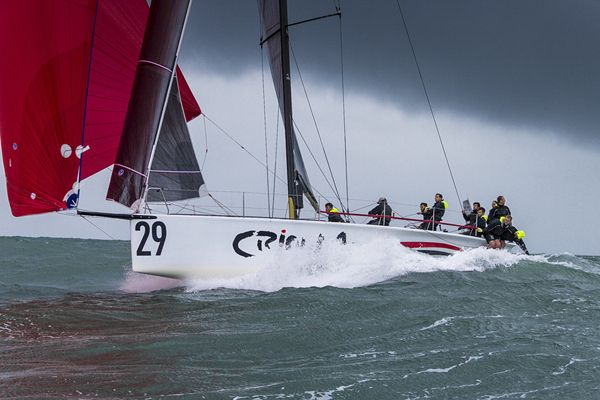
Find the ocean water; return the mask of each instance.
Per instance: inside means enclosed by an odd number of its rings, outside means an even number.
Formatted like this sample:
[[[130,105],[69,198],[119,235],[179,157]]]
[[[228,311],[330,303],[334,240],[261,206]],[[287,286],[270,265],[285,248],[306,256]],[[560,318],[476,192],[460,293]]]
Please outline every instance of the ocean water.
[[[128,242],[17,237],[0,239],[0,398],[216,399],[600,399],[600,258],[564,254],[527,256],[480,249],[438,259],[396,246],[377,243],[361,246],[330,245],[317,253],[300,249],[277,252],[265,270],[234,279],[207,281],[177,281],[131,273]]]

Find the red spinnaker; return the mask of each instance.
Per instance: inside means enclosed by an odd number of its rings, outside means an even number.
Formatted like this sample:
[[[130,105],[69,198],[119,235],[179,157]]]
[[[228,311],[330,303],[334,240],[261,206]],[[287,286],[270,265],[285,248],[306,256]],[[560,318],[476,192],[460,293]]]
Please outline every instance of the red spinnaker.
[[[147,0],[4,0],[0,4],[0,130],[0,134],[9,201],[13,215],[20,216],[61,210],[67,208],[68,203],[76,204],[78,192],[78,177],[81,164],[81,180],[86,178],[113,164],[120,139],[148,15]],[[187,85],[180,88],[187,120],[201,114],[198,105]]]

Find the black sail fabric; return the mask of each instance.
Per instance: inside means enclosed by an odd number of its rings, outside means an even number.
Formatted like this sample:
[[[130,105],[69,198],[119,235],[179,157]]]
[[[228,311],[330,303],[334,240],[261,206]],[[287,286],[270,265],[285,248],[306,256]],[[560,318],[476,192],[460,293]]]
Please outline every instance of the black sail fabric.
[[[191,141],[190,135],[181,103],[176,77],[171,88],[167,107],[153,160],[149,178],[149,188],[147,196],[147,202],[159,202],[183,200],[200,197],[208,194]]]
[[[261,17],[262,39],[265,45],[275,89],[279,103],[279,107],[282,113],[284,109],[283,83],[282,68],[281,43],[280,34],[281,36],[280,9],[278,0],[258,0],[259,13]]]
[[[107,195],[107,199],[116,201],[138,212],[145,189],[147,170],[158,129],[163,108],[175,66],[178,48],[191,0],[153,0],[151,5],[131,95],[113,171]]]

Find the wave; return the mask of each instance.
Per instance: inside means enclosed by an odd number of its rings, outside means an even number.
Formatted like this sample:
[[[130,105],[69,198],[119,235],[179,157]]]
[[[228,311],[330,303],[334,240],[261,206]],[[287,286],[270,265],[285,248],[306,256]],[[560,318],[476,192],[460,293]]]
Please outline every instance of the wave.
[[[333,242],[323,243],[321,247],[306,248],[295,248],[288,250],[278,249],[270,254],[271,258],[265,268],[244,276],[230,278],[189,280],[185,283],[187,291],[196,291],[223,288],[254,290],[269,292],[277,291],[287,287],[299,288],[332,286],[342,288],[350,288],[368,286],[411,273],[429,273],[439,271],[482,271],[499,267],[509,267],[522,262],[547,263],[548,259],[544,256],[529,256],[522,254],[515,254],[504,251],[493,251],[481,248],[458,253],[448,257],[435,257],[411,250],[392,240],[383,240],[379,239],[368,243],[343,245]]]

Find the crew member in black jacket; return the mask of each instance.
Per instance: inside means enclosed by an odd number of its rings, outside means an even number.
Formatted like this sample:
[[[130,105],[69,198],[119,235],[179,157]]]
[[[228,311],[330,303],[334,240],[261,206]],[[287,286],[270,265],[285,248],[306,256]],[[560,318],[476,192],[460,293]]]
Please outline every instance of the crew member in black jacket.
[[[380,215],[383,217],[376,218],[368,222],[368,224],[375,225],[383,225],[387,226],[390,224],[391,218],[393,212],[391,207],[387,203],[386,198],[381,197],[378,201],[377,206],[368,212],[369,215]]]
[[[498,220],[501,218],[511,214],[510,210],[505,204],[505,198],[502,196],[498,196],[497,201],[497,206],[492,207],[488,216],[488,224],[491,224],[494,220]]]
[[[502,235],[501,238],[503,240],[512,242],[514,241],[523,250],[525,254],[530,255],[526,246],[523,240],[525,236],[524,232],[519,230],[511,224]],[[505,218],[512,218],[510,215]]]
[[[328,214],[328,221],[331,222],[344,222],[343,218],[338,214],[334,214],[339,212],[338,208],[334,208],[332,203],[327,203],[325,206],[326,213]]]
[[[479,202],[474,202],[473,204],[473,208],[472,212],[468,214],[463,210],[462,213],[463,217],[465,220],[467,224],[465,225],[470,226],[476,226],[477,218],[478,218],[477,213],[477,211],[480,207],[481,206]]]
[[[431,208],[427,209],[423,212],[419,212],[416,214],[422,214],[425,220],[433,221],[435,222],[426,222],[423,229],[430,230],[436,230],[439,222],[441,221],[447,207],[448,207],[447,203],[443,200],[443,196],[438,192],[435,196],[435,203]]]
[[[486,227],[487,223],[487,218],[485,214],[485,208],[481,207],[478,207],[477,212],[477,214],[476,225],[474,225],[476,229],[466,229],[462,234],[466,235],[473,236],[481,237],[482,235],[481,231]]]
[[[502,238],[503,234],[505,233],[512,222],[512,217],[508,214],[503,220],[497,219],[493,221],[485,228],[481,232],[485,238],[488,243],[488,249],[503,249],[506,245],[505,241]]]

